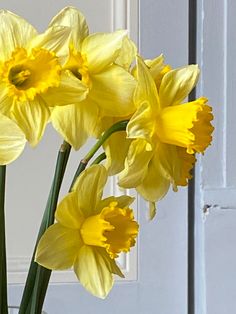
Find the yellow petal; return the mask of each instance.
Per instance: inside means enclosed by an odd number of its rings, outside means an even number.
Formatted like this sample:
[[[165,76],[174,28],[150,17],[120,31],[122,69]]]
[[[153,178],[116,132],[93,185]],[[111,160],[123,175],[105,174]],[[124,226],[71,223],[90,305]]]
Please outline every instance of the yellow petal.
[[[158,157],[160,164],[167,179],[169,179],[172,184],[175,191],[177,191],[177,185],[183,185],[181,186],[187,185],[187,180],[191,178],[190,171],[194,165],[195,159],[194,155],[188,154],[184,148],[173,145],[163,144],[165,143],[160,143],[155,153]]]
[[[136,107],[138,107],[144,102],[149,102],[151,109],[153,113],[153,116],[157,114],[158,110],[160,109],[159,100],[157,92],[157,89],[154,80],[151,75],[150,71],[144,62],[141,57],[137,56],[137,74],[138,84],[134,94],[134,100]]]
[[[168,65],[164,64],[164,59],[163,55],[158,56],[160,57],[155,58],[152,60],[145,60],[145,62],[148,66],[151,74],[154,80],[158,91],[159,91],[160,85],[163,78],[165,74],[171,70],[171,67]]]
[[[114,259],[111,259],[109,255],[106,250],[102,248],[96,247],[95,249],[98,253],[98,254],[102,256],[104,261],[107,265],[108,268],[110,272],[119,276],[122,278],[124,278],[125,277],[117,265]]]
[[[114,280],[112,274],[111,269],[108,264],[107,261],[101,253],[94,247],[87,246],[83,246],[80,250],[74,265],[74,270],[79,280],[84,287],[91,293],[96,296],[100,298],[105,298],[111,289],[113,285]]]
[[[72,41],[73,45],[76,50],[80,51],[82,42],[88,35],[89,31],[88,30],[88,26],[86,22],[85,18],[81,12],[77,9],[73,7],[70,6],[65,8],[58,13],[52,20],[49,25],[50,27],[53,26],[66,26],[71,27],[71,35],[70,40]]]
[[[150,162],[148,168],[148,172],[147,170],[146,175],[141,184],[136,188],[138,192],[145,199],[151,202],[155,202],[159,200],[165,196],[168,191],[170,183],[170,181],[166,178],[162,168],[161,167],[159,160],[157,155],[155,155]]]
[[[152,220],[153,220],[156,215],[156,210],[157,212],[156,207],[156,206],[155,202],[149,202],[149,219]]]
[[[179,159],[181,162],[181,170],[178,177],[176,175],[174,178],[176,186],[180,185],[181,186],[185,186],[188,184],[188,180],[192,178],[192,174],[191,176],[190,171],[192,169],[194,164],[196,161],[196,159],[194,155],[192,154],[188,154],[184,148],[178,147],[177,146],[177,151]]]
[[[70,34],[71,31],[69,27],[55,26],[56,27],[51,27],[49,28],[43,33],[37,36],[30,42],[29,49],[36,48],[43,48],[51,51],[57,54],[57,56],[63,56],[68,53],[68,48],[69,44]]]
[[[134,112],[135,108],[133,102],[133,97],[134,89],[136,85],[136,81],[129,73],[119,66],[115,65],[112,65],[102,72],[96,75],[91,76],[92,85],[92,89],[90,90],[89,97],[90,100],[98,104],[104,115],[109,116],[125,116],[130,114]]]
[[[1,114],[0,115],[0,165],[4,165],[8,164],[16,159],[22,152],[25,146],[26,140],[25,136],[21,129],[11,120],[5,116]]]
[[[50,112],[43,100],[39,97],[35,97],[35,99],[31,101],[26,101],[22,103],[18,102],[14,104],[12,108],[11,117],[23,131],[27,139],[32,147],[36,146],[41,139],[43,135],[45,128],[50,116]]]
[[[65,196],[59,204],[56,210],[55,217],[57,221],[58,222],[65,227],[72,229],[79,229],[84,220],[84,217],[82,212],[80,209],[77,196],[75,192],[72,192]]]
[[[81,239],[78,231],[73,229],[67,228],[57,223],[48,228],[41,238],[38,245],[35,257],[35,261],[46,268],[53,270],[60,270],[67,269],[73,266],[74,262],[79,250],[82,245]]]
[[[27,21],[11,12],[6,10],[0,10],[0,19],[1,23],[0,34],[0,59],[4,60],[9,59],[12,53],[16,48],[21,47],[26,47],[29,42],[33,37],[37,35],[37,31]]]
[[[153,134],[154,136],[156,122],[155,115],[153,115],[153,111],[152,111],[150,103],[148,101],[144,101],[144,102],[140,104],[137,110],[131,118],[127,126],[127,137],[133,139],[137,138],[145,140],[151,144],[153,140]]]
[[[0,112],[5,115],[9,116],[13,105],[13,98],[9,96],[8,89],[7,89],[5,84],[0,84],[0,91],[1,89],[0,98]]]
[[[106,154],[106,162],[105,167],[108,169],[109,175],[114,175],[120,172],[124,169],[124,165],[125,159],[127,155],[131,140],[127,139],[127,135],[125,131],[121,131],[123,132],[117,132],[112,134],[109,138],[104,144],[103,146]]]
[[[125,208],[129,207],[129,205],[133,203],[134,199],[135,198],[125,195],[121,195],[123,196],[116,197],[114,196],[108,197],[102,200],[101,201],[98,205],[97,213],[100,213],[102,209],[108,206],[109,206],[110,203],[115,202],[117,203],[117,207],[121,208]]]
[[[151,59],[145,60],[145,64],[147,65],[150,70],[150,72],[152,76],[154,79],[154,81],[156,77],[158,77],[162,70],[164,66],[164,57],[162,53],[161,55],[153,59]]]
[[[132,142],[129,149],[127,157],[125,163],[125,168],[119,175],[119,185],[124,188],[133,188],[141,184],[146,175],[148,171],[148,165],[153,155],[153,151],[147,150],[147,143],[146,141],[141,139],[137,139]]]
[[[74,149],[77,150],[84,144],[89,136],[93,135],[96,125],[98,118],[98,109],[96,105],[90,105],[88,102],[84,101],[76,105],[71,105],[59,107],[56,107],[52,110],[51,119],[53,126],[68,143],[73,146]]]
[[[85,54],[87,59],[89,72],[94,74],[100,72],[106,67],[115,62],[118,56],[123,43],[123,39],[128,32],[124,30],[120,30],[112,33],[97,33],[90,35],[86,37],[82,44],[82,48],[81,50],[82,54]]]
[[[100,202],[105,184],[107,180],[107,172],[104,166],[100,165],[94,165],[83,171],[75,183],[73,190],[77,192],[78,198],[78,203],[85,217],[91,216],[96,212],[97,206]]]
[[[115,62],[117,64],[121,66],[128,71],[129,70],[131,65],[135,58],[137,53],[137,48],[133,41],[127,36],[125,36],[122,43],[122,47],[120,51],[119,55]]]
[[[47,93],[41,95],[42,97],[48,105],[49,106],[62,106],[77,103],[85,99],[87,95],[88,91],[88,87],[84,84],[78,79],[69,71],[63,71],[61,77],[61,81],[59,86],[54,88],[54,87],[48,89]]]
[[[160,103],[162,107],[177,105],[181,103],[188,95],[195,86],[198,80],[199,74],[199,69],[197,65],[191,65],[183,67],[168,72],[165,74],[161,82],[159,93]]]

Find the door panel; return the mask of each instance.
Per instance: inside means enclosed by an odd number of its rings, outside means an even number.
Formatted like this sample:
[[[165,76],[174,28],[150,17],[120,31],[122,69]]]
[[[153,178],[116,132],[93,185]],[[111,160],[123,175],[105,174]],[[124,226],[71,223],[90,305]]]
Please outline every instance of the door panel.
[[[196,208],[199,217],[198,222],[198,240],[201,244],[201,251],[198,256],[198,261],[201,265],[201,278],[197,293],[201,296],[201,291],[206,291],[201,300],[202,311],[197,312],[197,314],[226,314],[235,312],[235,298],[236,294],[235,283],[236,277],[234,268],[236,260],[235,256],[236,218],[235,214],[236,204],[236,163],[235,136],[236,130],[235,117],[236,113],[235,104],[236,66],[235,58],[236,52],[236,23],[235,19],[236,9],[235,1],[228,0],[224,1],[202,0],[199,4],[198,16],[199,25],[198,56],[199,62],[202,66],[202,73],[199,94],[209,96],[209,102],[213,107],[213,112],[215,116],[214,124],[215,128],[213,143],[198,166],[198,181],[200,189],[198,196],[198,208]],[[195,276],[199,278],[200,273],[197,272]]]

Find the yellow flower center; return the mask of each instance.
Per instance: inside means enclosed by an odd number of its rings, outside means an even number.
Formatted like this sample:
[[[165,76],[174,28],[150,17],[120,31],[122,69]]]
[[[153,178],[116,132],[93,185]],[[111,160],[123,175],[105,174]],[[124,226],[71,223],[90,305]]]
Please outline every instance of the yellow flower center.
[[[170,106],[163,109],[160,113],[157,119],[156,124],[156,128],[157,134],[161,142],[187,148],[187,153],[192,154],[195,152],[203,152],[210,143],[212,138],[211,134],[214,128],[212,126],[210,122],[213,118],[213,115],[211,113],[211,106],[206,105],[207,99],[202,97],[194,101],[184,104],[174,106]]]
[[[60,81],[60,77],[61,67],[55,54],[45,49],[34,49],[29,53],[23,48],[17,48],[12,54],[11,58],[2,64],[0,70],[0,77],[2,81],[6,83],[8,90],[8,95],[18,101],[33,100],[36,95],[46,92],[49,87],[55,87],[59,85]]]
[[[67,63],[65,64],[63,68],[67,70],[69,70],[81,81],[86,85],[89,87],[91,86],[91,81],[89,77],[88,67],[87,62],[86,55],[84,55],[74,49],[73,45],[70,45],[69,56]]]
[[[82,239],[85,244],[95,246],[104,247],[107,251],[111,258],[116,258],[120,252],[128,252],[131,247],[135,245],[135,239],[138,233],[138,225],[136,221],[134,221],[133,211],[131,209],[127,208],[122,209],[117,206],[117,202],[112,202],[109,206],[104,208],[99,215],[92,216],[87,218],[82,225],[80,231]]]

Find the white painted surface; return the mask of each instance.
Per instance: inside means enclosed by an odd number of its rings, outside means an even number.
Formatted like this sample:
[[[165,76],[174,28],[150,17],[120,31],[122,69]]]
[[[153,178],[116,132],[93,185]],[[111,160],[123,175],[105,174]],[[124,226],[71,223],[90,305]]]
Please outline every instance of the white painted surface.
[[[147,205],[142,199],[138,200],[139,219],[141,226],[137,255],[133,256],[136,266],[127,272],[131,275],[130,280],[117,282],[108,298],[104,300],[99,300],[91,296],[77,283],[70,283],[69,275],[65,283],[66,274],[62,274],[64,283],[50,284],[44,309],[50,314],[74,314],[78,313],[89,314],[109,313],[166,314],[186,314],[186,301],[187,297],[186,278],[186,189],[180,189],[179,194],[169,193],[168,197],[160,203],[156,220],[150,223],[146,219],[145,213]],[[139,25],[141,53],[147,58],[153,57],[163,52],[167,57],[167,62],[176,67],[187,63],[187,0],[182,0],[174,3],[170,0],[164,1],[160,0],[140,1],[140,21],[137,21],[138,13],[137,7],[138,2],[134,0],[120,1],[103,0],[98,2],[94,0],[78,1],[57,0],[34,2],[27,0],[1,0],[1,6],[11,10],[25,17],[41,30],[45,29],[48,22],[53,15],[66,5],[75,5],[83,11],[87,18],[91,31],[110,31],[118,27],[127,26],[135,41],[139,37],[136,31]],[[49,188],[57,152],[62,139],[49,127],[44,138],[36,150],[28,149],[8,170],[7,217],[8,240],[7,244],[9,257],[15,271],[19,271],[22,277],[21,262],[28,256],[32,249]],[[70,160],[63,188],[62,194],[66,193],[70,180],[82,154],[73,153]],[[12,284],[9,289],[10,304],[15,305],[19,304],[22,291],[22,285]],[[39,170],[41,162],[45,168],[45,172]],[[131,274],[134,268],[135,274]]]
[[[199,309],[196,314],[222,314],[235,313],[235,304],[236,290],[235,286],[236,276],[235,272],[236,256],[235,244],[236,234],[236,147],[235,137],[236,129],[235,118],[236,114],[235,103],[236,71],[236,22],[235,18],[236,10],[236,2],[231,0],[218,1],[210,0],[201,0],[199,4],[199,27],[201,34],[198,41],[199,47],[199,60],[202,65],[202,81],[199,93],[207,96],[215,114],[215,124],[214,140],[212,146],[207,152],[198,169],[198,181],[200,185],[198,197],[198,206],[195,210],[198,214],[197,240],[200,245],[197,247],[198,257],[196,276],[201,275],[197,291],[198,296],[204,298],[198,299]],[[202,210],[204,206],[207,211],[204,224],[202,217]]]

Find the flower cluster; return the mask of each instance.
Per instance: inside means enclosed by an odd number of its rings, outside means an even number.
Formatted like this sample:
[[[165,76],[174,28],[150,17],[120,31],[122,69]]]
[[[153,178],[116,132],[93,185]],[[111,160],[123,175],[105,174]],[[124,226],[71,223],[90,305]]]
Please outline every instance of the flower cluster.
[[[108,175],[118,175],[118,185],[123,188],[135,188],[140,195],[150,203],[151,217],[155,215],[155,202],[164,197],[170,186],[176,191],[178,186],[185,186],[191,177],[190,171],[196,161],[194,153],[203,153],[210,144],[213,129],[211,122],[213,115],[205,97],[201,97],[191,102],[185,102],[186,97],[196,85],[199,75],[198,65],[189,65],[175,69],[165,64],[163,54],[152,60],[143,60],[139,54],[135,45],[124,30],[119,30],[112,33],[99,33],[89,34],[87,22],[80,11],[72,7],[67,7],[54,17],[44,33],[38,34],[34,27],[19,16],[4,10],[0,11],[1,28],[0,33],[1,50],[0,55],[0,165],[6,165],[16,159],[24,149],[26,141],[34,148],[42,138],[47,124],[51,123],[55,129],[71,147],[77,150],[86,142],[89,137],[101,138],[106,134],[105,140],[99,140],[105,154],[94,164],[99,163],[105,158],[104,165],[93,165],[80,172],[73,184],[72,189],[59,204],[55,213],[56,222],[47,229],[39,242],[35,256],[36,262],[49,269],[65,269],[73,267],[78,279],[87,290],[99,297],[105,297],[111,289],[113,282],[112,274],[123,275],[115,260],[121,252],[128,252],[135,242],[138,232],[138,224],[130,207],[133,199],[127,196],[101,198]],[[105,132],[124,122],[126,127],[116,132]]]

